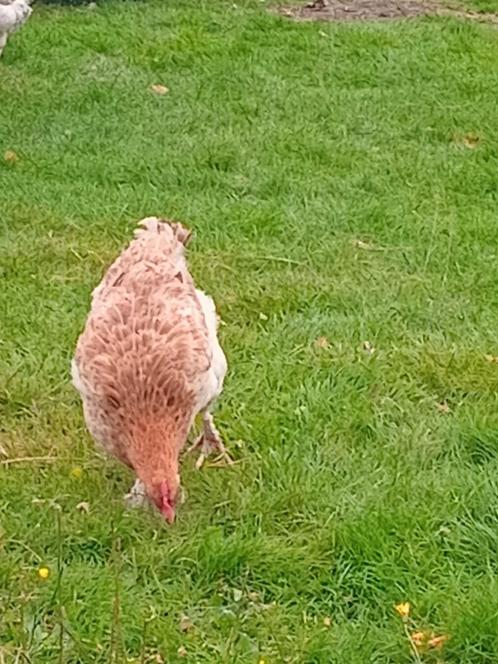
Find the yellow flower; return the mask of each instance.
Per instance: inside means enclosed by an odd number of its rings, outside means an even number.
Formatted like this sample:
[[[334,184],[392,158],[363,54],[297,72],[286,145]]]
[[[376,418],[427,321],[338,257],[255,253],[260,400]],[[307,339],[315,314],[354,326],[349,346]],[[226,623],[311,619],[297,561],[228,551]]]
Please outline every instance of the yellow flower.
[[[49,568],[45,567],[40,567],[38,570],[38,575],[40,579],[45,580],[50,576],[50,572]]]
[[[81,478],[83,472],[81,467],[77,466],[71,469],[71,477],[75,478],[73,479],[77,479]]]
[[[409,615],[410,611],[410,603],[408,602],[405,602],[398,604],[394,607],[397,612],[403,619],[407,619]]]

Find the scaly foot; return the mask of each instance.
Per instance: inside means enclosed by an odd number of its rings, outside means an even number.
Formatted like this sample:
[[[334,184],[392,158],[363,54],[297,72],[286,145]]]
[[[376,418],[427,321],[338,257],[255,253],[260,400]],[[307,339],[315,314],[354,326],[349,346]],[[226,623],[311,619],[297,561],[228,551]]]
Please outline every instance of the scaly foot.
[[[140,508],[145,506],[148,502],[147,498],[144,484],[137,478],[129,493],[125,494],[124,498],[125,504],[128,508]]]
[[[206,458],[213,453],[219,454],[226,462],[229,465],[235,463],[228,453],[223,443],[220,435],[214,424],[213,418],[211,414],[206,412],[203,416],[203,432],[189,449],[188,452],[198,449],[201,450],[195,465],[197,469],[201,468]]]

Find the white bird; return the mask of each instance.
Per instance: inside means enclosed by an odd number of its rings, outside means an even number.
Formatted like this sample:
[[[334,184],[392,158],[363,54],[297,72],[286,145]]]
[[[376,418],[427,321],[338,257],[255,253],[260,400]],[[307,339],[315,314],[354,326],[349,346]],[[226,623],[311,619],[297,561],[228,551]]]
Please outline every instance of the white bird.
[[[19,29],[29,18],[32,12],[30,5],[26,0],[0,0],[0,57],[7,42],[9,35]]]

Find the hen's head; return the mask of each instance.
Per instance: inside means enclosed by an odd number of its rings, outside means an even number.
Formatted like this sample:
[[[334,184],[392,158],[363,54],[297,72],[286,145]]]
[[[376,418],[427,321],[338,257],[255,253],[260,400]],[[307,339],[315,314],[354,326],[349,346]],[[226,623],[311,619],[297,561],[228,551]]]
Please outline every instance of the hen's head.
[[[176,509],[176,505],[178,500],[180,483],[178,473],[175,474],[158,481],[150,485],[146,483],[146,488],[149,498],[169,524],[173,523],[175,519]]]
[[[169,449],[167,454],[157,454],[157,446],[150,455],[142,446],[139,456],[132,461],[138,477],[144,485],[147,497],[151,504],[155,506],[170,525],[174,522],[177,501],[179,496],[180,484],[178,457],[174,450]]]

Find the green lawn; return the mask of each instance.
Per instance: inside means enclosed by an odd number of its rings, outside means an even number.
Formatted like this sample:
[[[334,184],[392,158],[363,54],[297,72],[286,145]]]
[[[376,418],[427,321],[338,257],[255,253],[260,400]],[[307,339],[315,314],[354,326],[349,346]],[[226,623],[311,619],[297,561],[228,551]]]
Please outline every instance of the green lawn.
[[[34,18],[7,44],[0,68],[0,661],[38,664],[136,662],[310,664],[497,663],[498,655],[498,364],[489,360],[498,355],[498,31],[490,26],[448,18],[377,24],[297,24],[270,14],[260,1],[181,0],[115,1],[92,10],[35,6]],[[218,424],[239,465],[195,471],[192,458],[185,459],[182,478],[188,497],[173,528],[152,513],[124,511],[121,498],[132,481],[126,470],[97,454],[84,427],[79,400],[69,381],[69,361],[89,306],[89,296],[106,266],[127,242],[137,219],[152,214],[174,216],[196,229],[189,260],[199,285],[215,297],[225,324],[221,335],[232,368],[217,412]],[[394,604],[411,602],[409,633],[427,629],[450,637],[442,650],[414,655]],[[151,84],[167,85],[167,95],[153,95]],[[17,161],[2,159],[7,149],[17,153]],[[49,579],[39,578],[39,567],[49,568]],[[12,458],[51,457],[17,462]]]

